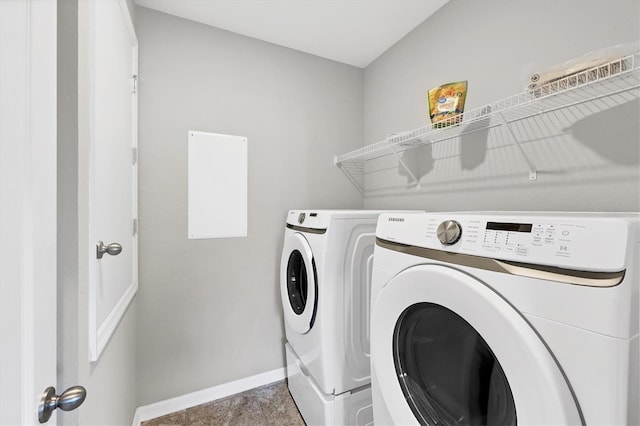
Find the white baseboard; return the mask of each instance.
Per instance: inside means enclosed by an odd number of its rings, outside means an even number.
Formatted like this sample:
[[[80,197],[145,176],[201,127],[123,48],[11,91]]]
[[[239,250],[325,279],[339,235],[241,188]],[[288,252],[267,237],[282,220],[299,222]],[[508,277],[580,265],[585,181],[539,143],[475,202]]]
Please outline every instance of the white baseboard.
[[[286,370],[284,367],[249,377],[188,394],[143,406],[137,408],[133,421],[133,426],[140,426],[141,422],[162,416],[239,393],[258,387],[282,380],[286,379]]]
[[[140,426],[142,421],[139,416],[139,408],[137,408],[135,413],[132,425],[135,426]]]

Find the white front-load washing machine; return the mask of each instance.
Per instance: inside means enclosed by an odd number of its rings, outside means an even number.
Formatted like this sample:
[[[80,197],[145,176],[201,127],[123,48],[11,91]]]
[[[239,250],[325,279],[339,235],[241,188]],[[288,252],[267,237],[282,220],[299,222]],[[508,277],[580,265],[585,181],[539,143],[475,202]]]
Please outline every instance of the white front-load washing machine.
[[[639,421],[639,333],[638,214],[504,213],[381,214],[377,229],[372,285],[371,353],[374,420],[376,425],[442,424],[503,425],[637,425]]]
[[[371,271],[378,211],[314,210],[297,210],[288,212],[280,270],[281,294],[285,321],[287,374],[289,390],[307,425],[366,425],[372,422],[373,414],[371,404],[369,337]]]

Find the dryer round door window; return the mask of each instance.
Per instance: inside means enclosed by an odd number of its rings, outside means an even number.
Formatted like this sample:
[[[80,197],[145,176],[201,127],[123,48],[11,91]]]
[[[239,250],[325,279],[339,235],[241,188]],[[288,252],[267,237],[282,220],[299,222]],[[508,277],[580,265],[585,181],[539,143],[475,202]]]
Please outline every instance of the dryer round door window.
[[[515,405],[509,384],[502,368],[488,345],[472,326],[454,312],[437,304],[423,302],[411,306],[402,313],[394,332],[393,347],[396,372],[404,395],[415,417],[423,424],[517,425]]]
[[[298,250],[294,250],[289,257],[286,280],[290,306],[296,315],[301,315],[304,311],[307,299],[308,291],[308,286],[307,273],[303,256]]]
[[[464,272],[439,264],[425,264],[408,268],[393,277],[378,294],[374,302],[371,324],[371,357],[379,391],[394,424],[535,424],[584,424],[579,405],[556,359],[524,316],[485,283]]]
[[[306,333],[313,327],[317,306],[317,277],[314,258],[310,245],[302,234],[295,232],[286,232],[280,271],[282,306],[283,304],[285,321],[295,332],[302,334]]]

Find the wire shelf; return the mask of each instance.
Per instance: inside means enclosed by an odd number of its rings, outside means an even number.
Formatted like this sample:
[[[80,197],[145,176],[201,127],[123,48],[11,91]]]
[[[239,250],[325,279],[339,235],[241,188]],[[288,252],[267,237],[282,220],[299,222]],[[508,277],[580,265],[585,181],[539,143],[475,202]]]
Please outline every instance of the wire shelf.
[[[366,161],[385,155],[395,154],[401,164],[402,163],[397,153],[420,146],[439,142],[481,130],[499,126],[506,126],[518,147],[520,142],[508,126],[512,123],[590,101],[632,91],[640,87],[640,51],[613,61],[559,78],[546,84],[526,90],[520,93],[468,111],[440,122],[408,131],[390,135],[385,139],[356,150],[334,157],[334,164],[340,168],[359,191],[364,194],[364,177]],[[535,169],[521,147],[520,152],[529,166],[529,180],[536,180]]]

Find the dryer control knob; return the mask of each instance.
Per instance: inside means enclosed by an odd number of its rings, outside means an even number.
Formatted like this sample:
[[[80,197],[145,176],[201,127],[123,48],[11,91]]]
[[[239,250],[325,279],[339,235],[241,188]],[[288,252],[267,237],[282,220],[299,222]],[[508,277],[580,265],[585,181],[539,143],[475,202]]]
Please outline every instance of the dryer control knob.
[[[445,245],[452,245],[456,243],[460,238],[462,234],[462,230],[461,225],[457,221],[451,220],[446,220],[439,225],[437,229],[437,236],[441,243]]]

